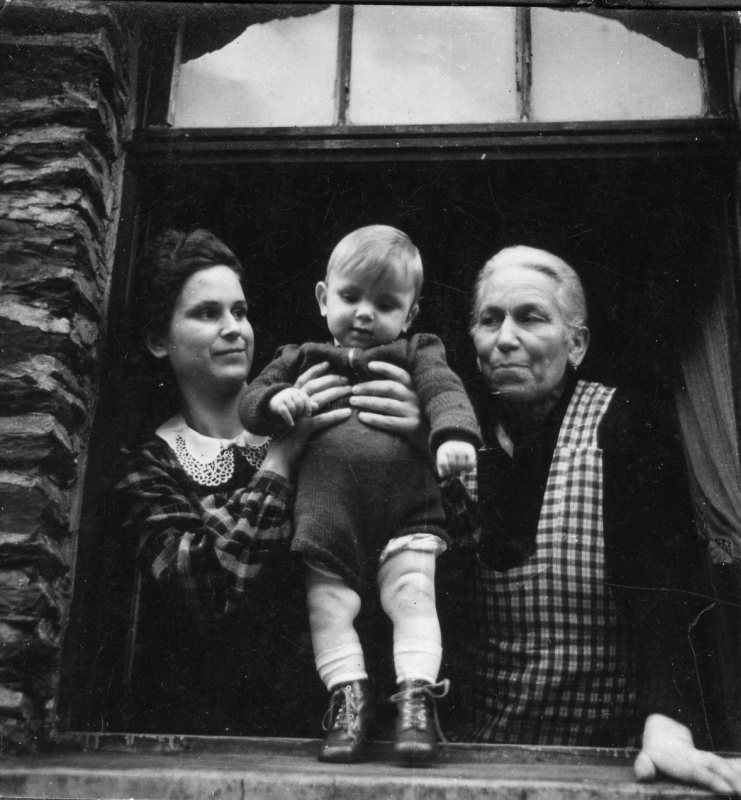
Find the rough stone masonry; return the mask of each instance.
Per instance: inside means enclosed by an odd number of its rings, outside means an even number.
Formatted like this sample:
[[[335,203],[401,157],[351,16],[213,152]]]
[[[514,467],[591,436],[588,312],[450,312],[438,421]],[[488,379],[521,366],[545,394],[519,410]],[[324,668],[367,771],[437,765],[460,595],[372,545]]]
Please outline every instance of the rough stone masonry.
[[[131,120],[129,36],[112,3],[81,0],[0,0],[0,245],[0,752],[29,751],[53,737],[62,638],[69,609],[80,484],[99,378],[99,353],[105,334],[106,307],[118,218],[123,151]]]

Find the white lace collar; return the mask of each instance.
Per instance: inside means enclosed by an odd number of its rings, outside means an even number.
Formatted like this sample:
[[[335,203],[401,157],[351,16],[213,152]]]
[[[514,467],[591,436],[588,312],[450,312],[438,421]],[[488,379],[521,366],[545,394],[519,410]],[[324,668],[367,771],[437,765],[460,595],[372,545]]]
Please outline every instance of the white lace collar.
[[[173,451],[177,451],[178,438],[183,440],[189,453],[194,459],[203,464],[210,463],[219,456],[220,452],[234,444],[242,448],[254,448],[264,446],[270,437],[257,436],[245,430],[240,435],[233,439],[222,439],[204,436],[188,426],[181,413],[161,425],[156,431],[156,435],[165,441]]]

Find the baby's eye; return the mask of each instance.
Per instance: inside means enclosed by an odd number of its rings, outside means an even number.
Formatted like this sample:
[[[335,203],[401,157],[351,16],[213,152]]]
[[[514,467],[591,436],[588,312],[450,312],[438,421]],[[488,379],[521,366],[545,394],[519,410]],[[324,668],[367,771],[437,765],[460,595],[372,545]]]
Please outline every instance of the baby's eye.
[[[345,292],[347,293],[340,293],[340,297],[344,302],[348,303],[352,303],[356,302],[356,297],[354,294]]]
[[[396,308],[395,304],[388,302],[383,302],[378,304],[378,309],[384,312],[388,312],[392,311]]]

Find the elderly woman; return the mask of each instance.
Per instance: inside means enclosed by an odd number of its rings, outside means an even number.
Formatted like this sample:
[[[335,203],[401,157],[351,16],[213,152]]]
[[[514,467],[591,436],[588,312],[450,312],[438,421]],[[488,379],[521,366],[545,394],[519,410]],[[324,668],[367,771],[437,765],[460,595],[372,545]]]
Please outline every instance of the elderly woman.
[[[467,488],[479,500],[480,531],[473,565],[459,579],[454,606],[463,673],[458,680],[468,692],[456,714],[465,721],[456,738],[482,742],[625,747],[643,742],[634,767],[639,780],[652,780],[658,773],[722,792],[741,792],[741,764],[694,748],[692,729],[698,729],[697,684],[688,632],[693,614],[688,602],[697,555],[681,449],[664,412],[638,395],[579,379],[578,370],[590,343],[584,292],[575,270],[553,254],[520,245],[500,251],[482,268],[475,289],[471,331],[485,390],[476,403],[485,444]]]

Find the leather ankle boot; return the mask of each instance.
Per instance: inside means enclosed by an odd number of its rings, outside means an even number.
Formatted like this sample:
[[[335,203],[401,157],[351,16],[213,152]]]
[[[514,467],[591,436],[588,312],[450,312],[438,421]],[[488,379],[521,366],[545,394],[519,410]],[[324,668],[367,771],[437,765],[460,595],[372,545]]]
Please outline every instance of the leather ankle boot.
[[[400,691],[390,698],[397,706],[397,715],[395,731],[394,754],[402,761],[412,763],[432,759],[436,752],[438,735],[444,740],[437,717],[436,700],[447,695],[449,688],[449,681],[445,680],[434,685],[422,680],[404,681],[400,684]]]
[[[327,731],[318,759],[325,762],[346,763],[358,761],[363,757],[365,747],[369,740],[369,730],[372,714],[371,701],[367,679],[337,685],[332,691],[329,707],[323,721],[323,729]]]

